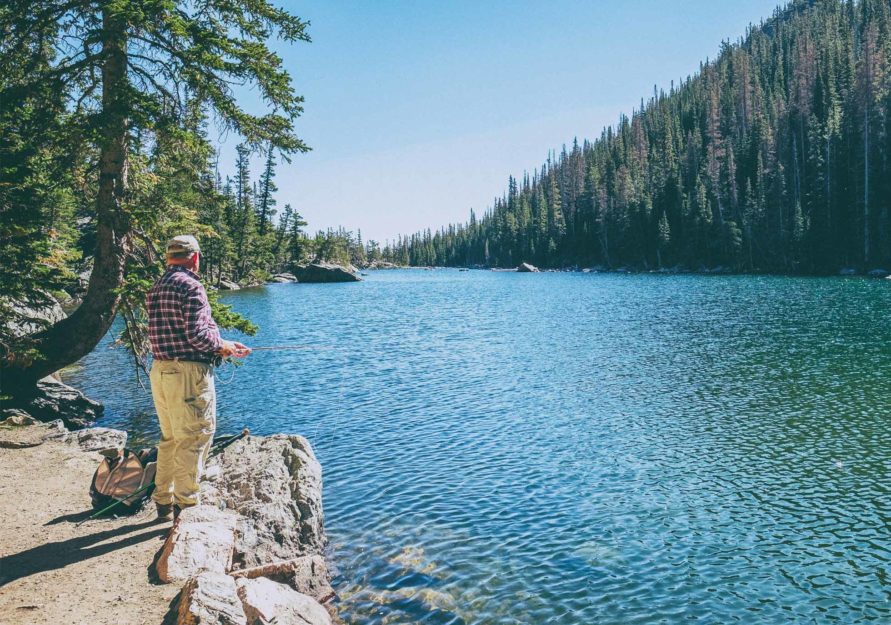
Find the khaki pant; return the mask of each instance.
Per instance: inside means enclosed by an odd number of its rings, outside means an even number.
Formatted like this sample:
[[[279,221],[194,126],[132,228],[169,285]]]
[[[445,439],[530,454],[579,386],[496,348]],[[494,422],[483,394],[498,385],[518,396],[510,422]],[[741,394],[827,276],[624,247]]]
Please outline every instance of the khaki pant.
[[[197,504],[199,499],[199,482],[216,427],[216,400],[212,365],[195,362],[181,361],[154,361],[150,373],[151,387],[161,432],[153,498],[159,504],[175,503],[181,507]]]

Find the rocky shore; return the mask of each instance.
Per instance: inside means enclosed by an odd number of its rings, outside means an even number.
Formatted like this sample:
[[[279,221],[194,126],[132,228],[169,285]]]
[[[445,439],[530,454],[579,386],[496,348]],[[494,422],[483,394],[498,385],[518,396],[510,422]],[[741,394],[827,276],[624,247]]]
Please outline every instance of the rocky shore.
[[[322,503],[322,470],[307,439],[296,435],[250,436],[238,441],[209,460],[202,488],[202,505],[185,510],[173,526],[155,521],[153,507],[148,506],[136,516],[91,520],[77,527],[91,513],[88,487],[100,457],[97,450],[125,445],[127,433],[107,428],[67,429],[61,420],[43,424],[21,409],[4,411],[5,420],[0,421],[0,512],[5,520],[0,537],[0,623],[123,623],[230,624],[297,623],[303,625],[332,624],[332,590],[324,553],[326,544]]]

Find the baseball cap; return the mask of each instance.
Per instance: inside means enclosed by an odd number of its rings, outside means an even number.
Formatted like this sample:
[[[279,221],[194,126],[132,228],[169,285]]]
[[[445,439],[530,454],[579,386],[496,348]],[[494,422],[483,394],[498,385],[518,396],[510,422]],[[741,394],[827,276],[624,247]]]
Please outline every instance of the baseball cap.
[[[167,242],[166,253],[167,257],[180,257],[189,256],[200,251],[199,245],[197,239],[191,235],[179,235],[172,238]]]

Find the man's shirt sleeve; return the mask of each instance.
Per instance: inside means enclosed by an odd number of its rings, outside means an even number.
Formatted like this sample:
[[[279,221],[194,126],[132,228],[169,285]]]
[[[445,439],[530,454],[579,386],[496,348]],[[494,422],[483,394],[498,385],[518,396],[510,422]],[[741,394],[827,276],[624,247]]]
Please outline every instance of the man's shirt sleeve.
[[[218,329],[212,317],[211,310],[204,287],[198,284],[188,290],[185,297],[183,314],[186,338],[194,349],[202,352],[213,353],[222,348],[222,340]]]

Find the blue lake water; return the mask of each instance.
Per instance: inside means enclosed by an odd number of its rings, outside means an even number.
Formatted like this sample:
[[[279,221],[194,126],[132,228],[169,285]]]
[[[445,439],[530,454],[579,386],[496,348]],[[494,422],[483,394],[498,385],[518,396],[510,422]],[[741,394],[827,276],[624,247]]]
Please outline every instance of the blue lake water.
[[[891,623],[891,283],[858,279],[516,273],[401,270],[371,273],[363,283],[327,285],[283,284],[226,294],[223,299],[262,327],[253,345],[312,344],[325,349],[257,352],[239,370],[224,366],[218,380],[220,431],[297,432],[309,437],[324,468],[326,516],[342,616],[352,624],[458,624]],[[107,405],[103,422],[149,440],[157,434],[149,393],[139,388],[124,352],[99,346],[67,380]]]

